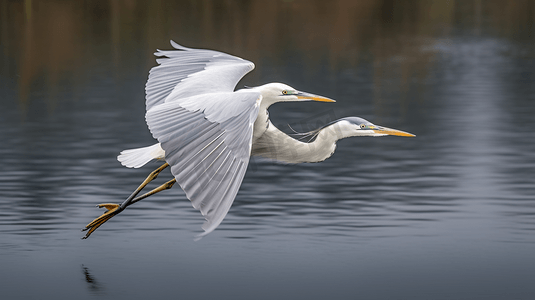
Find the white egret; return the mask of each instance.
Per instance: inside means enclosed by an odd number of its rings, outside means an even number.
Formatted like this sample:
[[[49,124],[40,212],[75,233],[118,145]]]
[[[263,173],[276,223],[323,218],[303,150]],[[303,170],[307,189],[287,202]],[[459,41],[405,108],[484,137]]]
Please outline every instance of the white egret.
[[[289,163],[318,162],[325,160],[333,154],[338,139],[355,136],[382,136],[386,135],[415,136],[408,133],[375,125],[361,118],[355,117],[343,118],[306,134],[311,140],[304,142],[290,137],[274,126],[269,119],[268,109],[274,102],[311,101],[336,102],[332,99],[299,91],[285,84],[273,83],[234,91],[235,86],[242,77],[255,68],[252,62],[217,51],[187,48],[170,41],[175,50],[156,52],[158,66],[152,68],[146,86],[146,121],[153,136],[159,142],[151,146],[122,151],[118,158],[122,165],[131,168],[139,168],[155,158],[167,162],[151,173],[143,183],[121,204],[100,204],[108,210],[84,228],[87,232],[83,239],[87,237],[105,222],[132,204],[158,192],[172,187],[175,182],[179,184],[194,207],[200,211],[206,220],[202,227],[205,231],[198,236],[206,235],[218,227],[231,207],[245,174],[250,156],[255,155]],[[138,193],[167,166],[171,166],[172,180],[137,198]]]

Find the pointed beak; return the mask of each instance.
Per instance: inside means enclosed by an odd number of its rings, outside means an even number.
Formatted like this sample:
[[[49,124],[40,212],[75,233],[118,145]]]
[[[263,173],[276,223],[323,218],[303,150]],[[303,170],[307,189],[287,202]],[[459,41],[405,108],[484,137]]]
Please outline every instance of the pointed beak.
[[[312,94],[304,92],[298,92],[297,95],[296,95],[298,99],[303,100],[317,101],[324,102],[336,102],[335,100],[325,97]]]
[[[400,136],[411,137],[415,137],[415,135],[413,134],[398,130],[384,127],[378,126],[373,126],[375,127],[371,128],[374,132],[381,134],[391,135]]]

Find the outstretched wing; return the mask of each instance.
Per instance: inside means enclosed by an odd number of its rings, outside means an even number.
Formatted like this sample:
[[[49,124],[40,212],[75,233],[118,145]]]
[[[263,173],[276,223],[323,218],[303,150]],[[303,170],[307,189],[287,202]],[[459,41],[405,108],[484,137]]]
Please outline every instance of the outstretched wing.
[[[206,220],[203,226],[204,234],[211,232],[223,221],[239,189],[249,162],[251,150],[253,124],[258,114],[258,105],[261,98],[259,92],[247,91],[233,92],[235,86],[242,77],[254,68],[254,64],[238,57],[215,51],[185,48],[171,41],[171,45],[178,50],[166,51],[157,51],[154,55],[162,57],[156,60],[160,65],[151,69],[145,90],[147,94],[146,99],[147,113],[145,117],[151,133],[160,143],[165,152],[165,159],[171,167],[171,171],[195,208],[201,211]]]
[[[171,44],[176,50],[170,50],[166,51],[158,50],[154,55],[160,57],[156,60],[159,65],[150,70],[149,78],[146,84],[146,111],[165,102],[174,101],[188,97],[203,94],[217,92],[232,92],[240,79],[246,74],[255,68],[252,62],[231,55],[216,51],[211,50],[187,48],[179,45],[171,40]]]
[[[170,164],[172,173],[192,203],[193,207],[199,210],[206,219],[203,227],[205,231],[201,236],[210,233],[221,223],[231,206],[241,184],[247,168],[251,150],[253,125],[257,117],[259,104],[261,96],[258,92],[216,93],[190,97],[182,104],[175,101],[162,104],[154,107],[147,112],[146,119],[153,136],[160,141],[162,147],[165,151],[165,159]],[[220,107],[221,103],[228,104]]]
[[[261,95],[257,92],[250,90],[233,92],[236,84],[242,77],[254,68],[254,63],[216,51],[185,48],[171,41],[172,46],[179,51],[158,51],[154,54],[163,58],[156,59],[160,66],[152,68],[146,87],[146,120],[152,134],[160,143],[165,152],[165,158],[171,167],[171,171],[191,202],[194,208],[200,210],[207,220],[202,227],[205,231],[201,236],[213,231],[225,217],[239,189],[248,165],[251,149],[253,125],[256,119]]]

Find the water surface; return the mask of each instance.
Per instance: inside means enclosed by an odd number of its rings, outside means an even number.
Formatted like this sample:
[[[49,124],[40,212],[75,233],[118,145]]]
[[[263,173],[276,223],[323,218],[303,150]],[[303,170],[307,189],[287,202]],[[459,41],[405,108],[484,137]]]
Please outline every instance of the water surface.
[[[2,2],[1,45],[0,176],[0,294],[3,299],[57,298],[68,299],[224,298],[228,299],[534,299],[535,254],[535,81],[534,6],[532,2],[440,1],[416,1],[406,4],[395,1],[339,1],[310,3],[302,1],[181,2],[147,4],[136,1],[55,2]],[[82,227],[101,213],[95,204],[123,201],[158,163],[136,170],[123,168],[115,157],[122,150],[154,143],[144,121],[144,86],[155,48],[170,49],[169,38],[190,47],[219,49],[254,61],[258,68],[238,84],[252,86],[274,81],[286,82],[298,89],[335,98],[337,103],[276,104],[270,111],[274,123],[289,133],[288,124],[302,132],[344,116],[361,116],[375,123],[413,133],[418,137],[351,138],[340,141],[333,157],[319,164],[285,165],[254,158],[232,208],[218,229],[198,242],[193,242],[203,220],[178,187],[138,203],[97,230],[88,240],[80,240]],[[158,179],[158,184],[172,177],[166,170]]]

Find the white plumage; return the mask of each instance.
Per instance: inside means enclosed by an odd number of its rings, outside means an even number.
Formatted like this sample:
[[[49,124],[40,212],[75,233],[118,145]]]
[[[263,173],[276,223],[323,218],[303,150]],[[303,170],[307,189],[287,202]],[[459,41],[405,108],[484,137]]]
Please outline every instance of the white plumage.
[[[361,118],[353,117],[335,121],[311,133],[315,140],[310,143],[299,141],[283,133],[270,122],[267,110],[273,103],[295,101],[312,101],[335,102],[328,98],[298,91],[285,84],[275,83],[234,91],[235,86],[244,75],[254,69],[254,64],[246,60],[216,51],[186,48],[171,41],[172,46],[177,50],[155,52],[159,66],[152,68],[146,86],[146,121],[150,131],[158,143],[147,147],[122,151],[118,158],[122,165],[132,168],[139,168],[153,159],[164,159],[171,168],[171,172],[194,207],[199,210],[206,219],[201,236],[208,234],[220,224],[228,212],[237,194],[246,171],[251,154],[290,163],[313,162],[322,161],[331,156],[335,149],[337,140],[351,136],[379,136],[387,134],[413,136],[407,133],[377,126]],[[89,230],[85,238],[105,222],[131,204],[173,185],[173,180],[142,196],[134,197],[168,165],[164,165],[153,172],[123,204],[104,204],[99,206],[108,208],[107,212],[86,226],[83,230]]]

